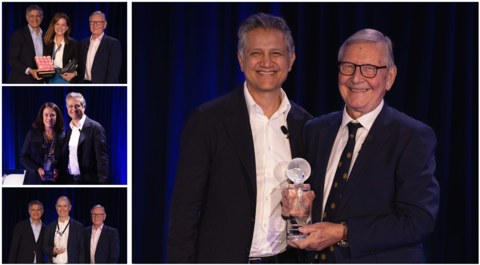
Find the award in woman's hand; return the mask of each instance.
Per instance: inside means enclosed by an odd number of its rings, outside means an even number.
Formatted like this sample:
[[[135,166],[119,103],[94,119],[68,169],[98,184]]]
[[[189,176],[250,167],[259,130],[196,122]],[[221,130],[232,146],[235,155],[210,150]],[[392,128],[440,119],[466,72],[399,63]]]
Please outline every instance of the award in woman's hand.
[[[55,180],[54,175],[55,158],[54,158],[53,154],[52,154],[48,153],[50,154],[45,155],[44,166],[44,176],[45,180],[53,181]]]
[[[309,177],[311,173],[311,168],[309,164],[305,159],[299,158],[295,158],[288,164],[286,172],[289,179],[293,181],[293,184],[289,184],[286,190],[286,196],[288,200],[289,210],[289,217],[287,221],[287,239],[289,244],[293,240],[301,241],[309,235],[298,232],[298,228],[302,226],[311,224],[311,213],[313,198],[313,194],[310,190],[310,184],[303,184]]]

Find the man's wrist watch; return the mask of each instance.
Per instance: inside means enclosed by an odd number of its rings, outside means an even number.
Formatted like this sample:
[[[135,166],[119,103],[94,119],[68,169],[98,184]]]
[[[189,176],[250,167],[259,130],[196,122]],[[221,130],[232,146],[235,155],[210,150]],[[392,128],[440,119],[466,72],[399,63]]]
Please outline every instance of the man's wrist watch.
[[[343,226],[343,236],[342,240],[337,243],[339,247],[349,247],[348,236],[348,227],[346,222],[342,222]]]

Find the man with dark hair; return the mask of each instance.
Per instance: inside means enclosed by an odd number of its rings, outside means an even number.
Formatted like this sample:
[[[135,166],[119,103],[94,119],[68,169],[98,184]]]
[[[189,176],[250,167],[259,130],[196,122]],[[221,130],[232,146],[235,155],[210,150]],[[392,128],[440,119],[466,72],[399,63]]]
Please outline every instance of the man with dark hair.
[[[79,83],[91,83],[95,84],[110,83],[119,83],[119,77],[121,65],[121,45],[118,40],[104,34],[104,31],[107,26],[105,14],[100,11],[95,11],[89,18],[90,29],[92,34],[90,38],[86,38],[80,42],[80,49],[78,75],[79,75]]]
[[[45,227],[41,220],[44,211],[42,203],[36,200],[29,203],[28,210],[30,218],[17,224],[14,231],[13,238],[8,259],[8,263],[45,263],[45,257],[42,248],[44,237]]]
[[[248,263],[287,263],[302,262],[296,249],[286,249],[286,223],[282,217],[280,204],[282,188],[287,186],[287,178],[283,169],[292,158],[304,156],[302,129],[304,123],[312,117],[307,112],[288,99],[281,87],[295,60],[295,52],[290,30],[282,18],[260,13],[250,17],[242,23],[238,32],[238,60],[246,81],[230,93],[202,105],[192,112],[182,132],[180,157],[177,169],[177,176],[170,209],[170,221],[167,242],[167,263]]]
[[[436,144],[435,134],[431,128],[388,106],[382,98],[394,83],[397,71],[393,58],[392,44],[389,38],[376,30],[364,29],[351,36],[341,47],[338,54],[339,73],[338,82],[340,93],[345,103],[343,111],[330,113],[306,123],[304,131],[307,159],[313,167],[309,181],[316,195],[313,204],[313,224],[299,229],[303,233],[310,233],[306,240],[292,242],[292,246],[308,250],[307,263],[424,263],[422,242],[433,230],[439,206],[439,186],[434,176],[435,166],[434,152]]]
[[[43,11],[38,5],[30,5],[26,11],[26,17],[28,24],[27,26],[13,33],[10,39],[8,61],[12,68],[8,77],[7,83],[45,83],[42,79],[37,76],[35,56],[43,56],[46,51],[46,46],[43,40],[43,30],[39,27],[43,19]]]
[[[104,225],[104,222],[106,218],[106,213],[104,207],[100,205],[95,205],[91,210],[91,217],[93,226],[85,228],[84,232],[85,250],[85,257],[86,263],[118,263],[120,247],[120,243],[118,231],[117,229]]]

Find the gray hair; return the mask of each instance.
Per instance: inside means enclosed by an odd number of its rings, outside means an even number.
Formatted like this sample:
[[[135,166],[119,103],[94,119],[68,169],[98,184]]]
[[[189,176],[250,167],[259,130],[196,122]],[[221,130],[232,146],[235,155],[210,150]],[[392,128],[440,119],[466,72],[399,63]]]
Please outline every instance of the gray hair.
[[[40,205],[42,210],[44,210],[43,204],[39,201],[37,200],[33,200],[35,201],[31,201],[28,205],[28,211],[30,211],[31,207],[36,204]]]
[[[95,205],[91,210],[91,215],[93,213],[93,209],[98,208],[102,208],[104,214],[106,214],[104,207],[100,205]]]
[[[100,11],[96,11],[94,12],[90,15],[89,20],[90,22],[91,17],[94,15],[101,15],[103,16],[103,20],[106,21],[106,17],[104,13]]]
[[[59,197],[59,198],[57,201],[58,204],[58,201],[60,198],[66,199],[71,207],[71,203],[68,197],[64,196],[63,196]]]
[[[31,6],[27,7],[26,11],[26,15],[28,18],[29,13],[33,10],[39,10],[41,13],[42,18],[43,16],[43,11],[39,6],[35,5],[29,5]]]
[[[277,29],[283,32],[285,40],[285,45],[289,53],[290,60],[295,51],[294,42],[292,37],[291,32],[286,22],[283,18],[274,16],[269,14],[259,13],[248,17],[241,25],[238,31],[238,52],[243,60],[243,52],[247,44],[247,36],[248,32],[260,27],[265,30],[270,29]]]
[[[86,104],[86,102],[82,94],[76,92],[72,92],[68,94],[67,95],[65,100],[67,101],[71,98],[76,98],[80,100],[83,108]]]
[[[339,50],[338,55],[338,61],[340,62],[343,56],[344,51],[346,47],[352,44],[357,44],[370,42],[374,42],[383,44],[385,48],[384,60],[388,69],[396,65],[394,63],[393,46],[392,42],[389,38],[378,31],[373,29],[364,29],[357,32],[347,39],[343,44]]]

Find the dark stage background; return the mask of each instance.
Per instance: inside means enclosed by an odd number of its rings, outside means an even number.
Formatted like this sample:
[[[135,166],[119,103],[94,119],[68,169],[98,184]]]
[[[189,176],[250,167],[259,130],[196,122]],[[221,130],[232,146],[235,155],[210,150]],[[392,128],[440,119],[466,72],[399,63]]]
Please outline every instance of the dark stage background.
[[[84,2],[80,3],[58,2],[42,2],[2,3],[2,4],[2,45],[3,43],[2,52],[3,57],[2,66],[2,77],[3,83],[7,82],[11,67],[8,62],[9,44],[10,38],[13,32],[22,28],[28,25],[26,18],[26,8],[31,5],[35,4],[43,9],[44,17],[41,24],[41,28],[45,34],[52,19],[56,13],[65,13],[69,17],[71,24],[70,37],[78,41],[91,37],[91,33],[89,27],[89,16],[96,11],[101,11],[106,14],[107,26],[105,30],[105,34],[119,40],[121,44],[122,62],[119,79],[120,84],[127,84],[127,2],[118,3],[106,2]]]
[[[45,226],[59,218],[55,207],[57,199],[61,196],[65,196],[70,199],[72,206],[70,217],[83,224],[85,228],[92,225],[90,214],[90,210],[97,204],[104,206],[107,214],[104,224],[117,229],[119,233],[120,243],[120,248],[119,263],[127,263],[127,188],[13,188],[3,188],[2,193],[2,212],[3,216],[2,227],[2,243],[3,247],[2,252],[2,263],[7,263],[15,226],[18,223],[29,218],[28,209],[28,204],[34,200],[38,200],[44,205],[44,212],[41,219]]]
[[[20,162],[20,152],[27,134],[36,118],[41,105],[47,102],[53,102],[61,109],[65,122],[66,129],[72,119],[68,115],[65,99],[66,95],[71,92],[80,92],[86,100],[86,106],[85,114],[90,118],[98,122],[104,127],[107,140],[107,148],[109,159],[109,179],[111,184],[127,184],[127,87],[8,87],[4,86],[2,90],[2,165],[3,169],[25,169]]]
[[[237,31],[242,21],[252,14],[263,12],[284,17],[291,28],[296,45],[296,61],[283,87],[289,98],[303,107],[313,115],[318,116],[343,109],[344,103],[338,91],[337,52],[341,45],[350,35],[363,28],[375,28],[392,39],[398,74],[391,90],[384,98],[387,104],[434,128],[438,141],[436,155],[437,166],[435,175],[441,187],[441,202],[435,230],[424,244],[427,262],[478,263],[478,15],[478,3],[157,3],[153,4],[133,3],[133,94],[133,219],[135,230],[133,237],[133,262],[165,262],[165,239],[168,232],[168,215],[179,154],[179,140],[182,128],[190,111],[202,103],[227,93],[243,82],[244,78],[237,61]],[[146,202],[157,205],[153,212]],[[161,228],[152,232],[152,226]]]

